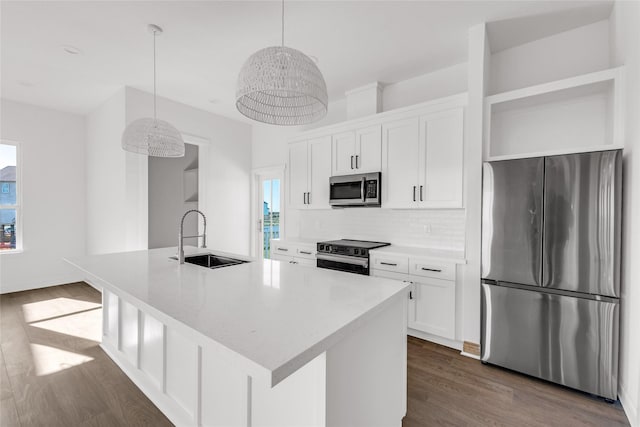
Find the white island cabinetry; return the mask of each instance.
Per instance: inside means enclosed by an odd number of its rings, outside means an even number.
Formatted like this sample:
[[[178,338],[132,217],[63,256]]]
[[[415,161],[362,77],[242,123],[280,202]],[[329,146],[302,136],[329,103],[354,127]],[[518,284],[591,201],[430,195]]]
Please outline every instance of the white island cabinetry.
[[[345,274],[324,269],[312,269],[269,260],[260,260],[213,270],[189,264],[180,265],[169,257],[175,253],[175,247],[145,251],[80,257],[68,261],[86,273],[87,281],[103,291],[103,349],[175,425],[184,426],[400,426],[406,411],[406,357],[407,285],[390,280]],[[196,248],[186,248],[188,255],[196,252]]]

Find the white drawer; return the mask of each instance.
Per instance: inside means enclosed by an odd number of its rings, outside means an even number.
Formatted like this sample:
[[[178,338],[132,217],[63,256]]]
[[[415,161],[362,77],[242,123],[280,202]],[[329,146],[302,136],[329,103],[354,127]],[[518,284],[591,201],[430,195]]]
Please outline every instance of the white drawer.
[[[316,257],[316,248],[311,246],[299,246],[295,248],[295,256],[298,257],[302,258],[311,259],[315,261]]]
[[[410,267],[409,274],[420,276],[435,278],[443,280],[456,281],[456,265],[453,263],[449,263],[427,259],[411,258],[410,261]]]
[[[294,256],[296,255],[296,248],[292,245],[272,240],[271,245],[272,253],[275,254]]]
[[[371,253],[370,256],[371,268],[378,270],[382,270],[400,273],[408,273],[409,271],[408,267],[409,263],[408,257],[403,256],[389,255],[382,255]]]

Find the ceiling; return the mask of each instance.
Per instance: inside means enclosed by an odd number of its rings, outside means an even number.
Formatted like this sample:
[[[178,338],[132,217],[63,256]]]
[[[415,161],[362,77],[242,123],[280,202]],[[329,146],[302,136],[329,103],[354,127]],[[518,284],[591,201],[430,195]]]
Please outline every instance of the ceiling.
[[[125,85],[152,93],[152,37],[145,26],[149,23],[160,25],[165,31],[157,40],[158,59],[158,94],[194,107],[237,119],[243,118],[235,109],[235,88],[237,75],[244,61],[255,51],[280,42],[280,1],[230,1],[75,1],[65,2],[1,1],[1,96],[5,98],[65,111],[87,114]],[[285,44],[316,58],[327,83],[330,101],[343,98],[345,91],[376,81],[388,84],[467,61],[467,29],[476,23],[507,20],[606,4],[612,2],[566,1],[286,1],[285,6]],[[66,45],[78,48],[82,54],[71,55],[62,50]],[[506,26],[505,35],[513,34],[513,27]],[[539,26],[529,25],[533,31]]]

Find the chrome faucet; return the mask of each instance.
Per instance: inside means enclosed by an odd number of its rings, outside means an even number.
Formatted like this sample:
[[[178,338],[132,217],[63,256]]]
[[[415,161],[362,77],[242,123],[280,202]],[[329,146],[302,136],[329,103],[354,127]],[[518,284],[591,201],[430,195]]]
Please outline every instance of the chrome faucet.
[[[206,217],[201,211],[194,209],[185,212],[181,219],[179,231],[178,254],[178,259],[180,264],[184,264],[185,260],[184,251],[184,247],[183,238],[193,238],[202,237],[202,244],[201,248],[206,248]],[[187,215],[192,212],[195,212],[201,214],[203,218],[204,225],[203,234],[201,235],[187,236],[183,236],[184,221]]]

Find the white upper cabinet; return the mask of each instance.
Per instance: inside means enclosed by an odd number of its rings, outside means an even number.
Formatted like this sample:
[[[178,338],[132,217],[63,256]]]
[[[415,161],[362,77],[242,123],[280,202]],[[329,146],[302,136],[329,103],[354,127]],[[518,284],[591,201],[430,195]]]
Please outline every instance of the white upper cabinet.
[[[333,145],[332,175],[345,175],[355,173],[356,171],[354,163],[356,152],[356,138],[355,131],[346,131],[332,136]]]
[[[333,148],[332,175],[346,175],[358,173],[377,172],[381,170],[381,125],[374,125],[366,127],[339,133],[332,136]]]
[[[289,165],[289,202],[291,207],[296,208],[305,208],[306,204],[308,187],[308,144],[306,140],[289,144],[289,157],[288,161]]]
[[[416,206],[417,194],[417,185],[419,173],[419,156],[420,152],[419,135],[419,118],[414,118],[394,121],[384,124],[382,128],[383,140],[382,147],[382,208],[409,208]]]
[[[349,175],[382,171],[381,208],[406,209],[463,208],[464,108],[467,103],[466,93],[400,109],[308,132],[306,138],[291,142],[289,148],[290,207],[301,209],[329,209],[329,176]]]
[[[391,208],[460,208],[463,204],[463,129],[464,125],[463,108],[461,107],[408,119],[400,120],[383,124],[383,157],[383,198],[382,207]]]
[[[455,208],[462,207],[463,193],[463,134],[464,120],[462,107],[447,111],[420,117],[420,159],[419,206],[425,208]]]
[[[308,161],[309,167],[308,189],[307,204],[307,208],[318,209],[330,209],[329,198],[329,179],[331,175],[331,155],[332,151],[331,136],[325,136],[308,140],[308,147],[309,157]]]
[[[354,163],[358,173],[378,172],[381,171],[381,147],[382,143],[381,124],[372,126],[356,130],[356,155]]]
[[[289,203],[291,207],[301,209],[329,209],[329,178],[331,174],[331,135],[292,143],[289,146]]]

